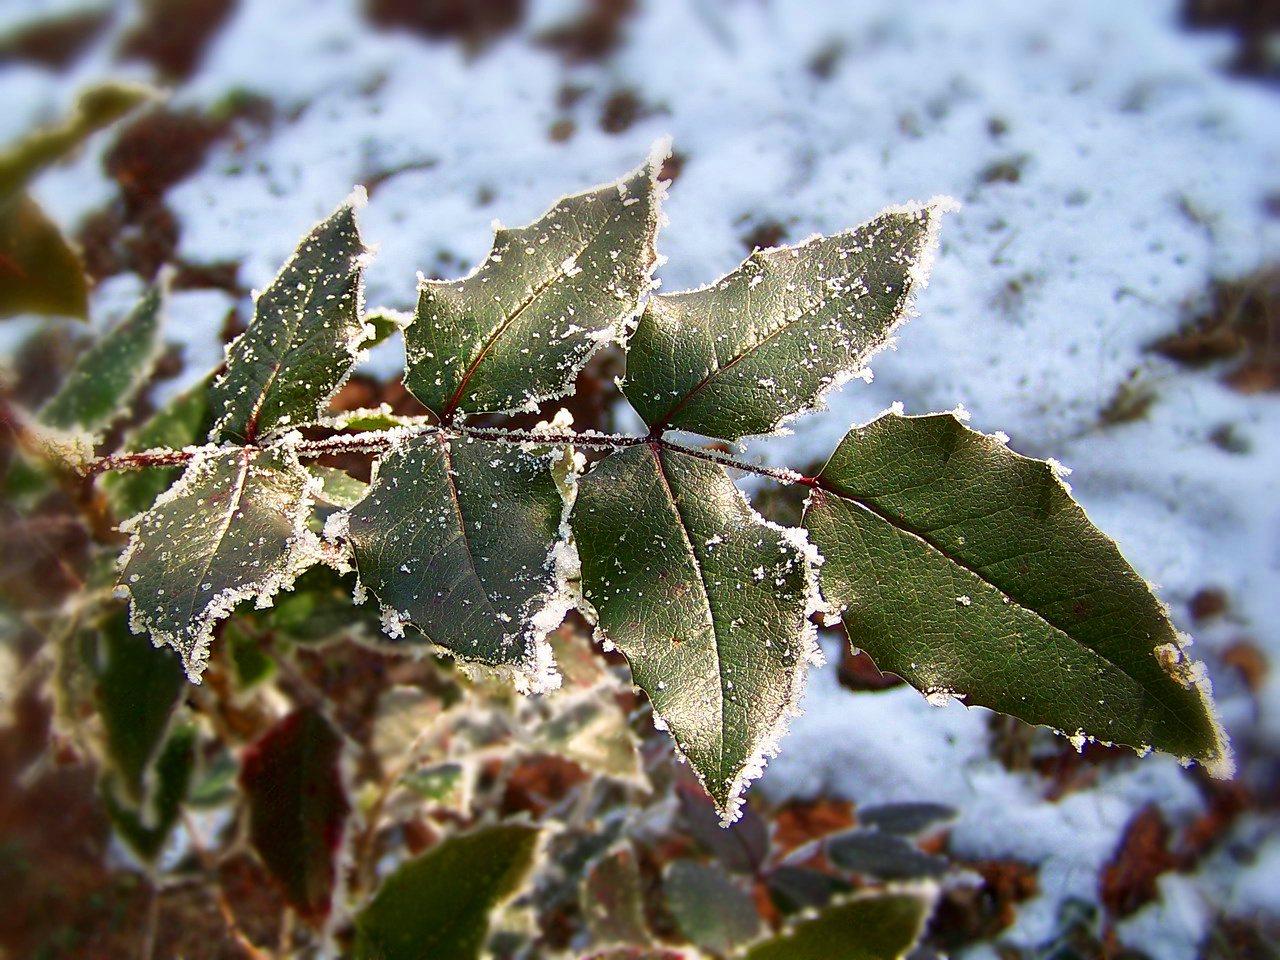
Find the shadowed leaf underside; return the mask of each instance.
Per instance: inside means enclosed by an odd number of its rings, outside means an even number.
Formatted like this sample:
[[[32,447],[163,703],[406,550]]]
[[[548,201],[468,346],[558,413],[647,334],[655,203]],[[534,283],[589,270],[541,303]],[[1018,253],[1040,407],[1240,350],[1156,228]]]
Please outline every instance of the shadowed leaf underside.
[[[817,656],[808,615],[817,606],[811,566],[816,558],[800,532],[772,525],[754,513],[721,467],[697,458],[642,445],[605,457],[582,479],[571,524],[581,558],[583,597],[594,610],[602,638],[627,656],[635,684],[645,691],[661,719],[719,807],[723,819],[734,819],[747,781],[759,775],[796,706],[808,662]]]
[[[657,153],[643,166],[614,183],[560,200],[540,219],[527,227],[497,230],[489,256],[475,272],[462,280],[422,282],[415,318],[406,330],[406,387],[434,413],[448,420],[456,413],[512,412],[570,392],[578,372],[600,345],[621,338],[623,324],[637,313],[657,260],[655,245],[661,187],[655,179],[662,159]]]
[[[240,600],[256,597],[263,606],[314,557],[314,538],[304,527],[309,505],[309,477],[296,462],[276,453],[244,448],[230,451],[210,451],[193,460],[180,480],[162,495],[151,509],[120,526],[133,537],[122,559],[121,581],[132,596],[131,627],[136,632],[149,631],[154,643],[171,645],[182,655],[189,677],[196,682],[208,658],[208,645],[214,622],[228,614]]]
[[[925,281],[939,217],[945,206],[938,204],[887,211],[857,229],[830,237],[817,237],[795,246],[754,251],[739,268],[708,287],[685,293],[651,296],[628,344],[625,395],[650,427],[671,427],[727,439],[773,432],[787,418],[817,406],[823,394],[860,372],[909,314],[913,288]]]
[[[1211,713],[1203,668],[1188,661],[1163,608],[1111,540],[1093,526],[1059,480],[1052,465],[1015,455],[998,439],[973,432],[951,414],[909,418],[890,413],[847,435],[822,471],[804,520],[823,556],[822,589],[828,601],[841,607],[851,643],[869,654],[881,670],[894,672],[925,693],[947,694],[1065,732],[1198,759],[1219,776],[1230,770],[1224,734]]]

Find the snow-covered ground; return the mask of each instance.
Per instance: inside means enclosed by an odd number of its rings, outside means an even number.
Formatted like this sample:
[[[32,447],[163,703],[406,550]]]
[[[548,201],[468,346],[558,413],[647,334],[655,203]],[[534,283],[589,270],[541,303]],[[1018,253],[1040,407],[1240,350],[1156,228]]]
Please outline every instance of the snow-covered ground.
[[[902,400],[909,414],[966,406],[976,429],[1007,432],[1016,451],[1066,462],[1076,496],[1163,596],[1180,628],[1191,629],[1186,600],[1210,585],[1230,598],[1229,613],[1197,631],[1197,654],[1210,661],[1241,636],[1280,660],[1280,395],[1244,395],[1147,352],[1215,276],[1240,276],[1280,257],[1280,220],[1263,201],[1280,190],[1280,99],[1273,89],[1224,74],[1230,38],[1180,30],[1176,3],[1103,0],[930,2],[811,0],[654,0],[625,22],[623,43],[605,60],[570,66],[531,39],[580,12],[580,0],[536,0],[523,27],[471,58],[454,43],[370,30],[353,3],[336,0],[245,0],[173,104],[212,105],[238,89],[271,97],[279,117],[268,137],[215,147],[201,171],[168,194],[182,224],[181,255],[193,261],[240,260],[245,283],[265,285],[302,234],[369,176],[407,164],[373,193],[361,226],[379,254],[367,277],[369,304],[411,307],[416,272],[462,272],[486,253],[493,219],[515,226],[538,216],[555,196],[612,178],[637,165],[657,138],[670,134],[685,162],[668,198],[661,276],[666,291],[701,285],[737,265],[753,228],[776,222],[790,241],[851,227],[887,205],[949,193],[964,205],[947,218],[933,278],[897,346],[876,361],[874,383],[853,382],[830,400],[831,411],[795,422],[793,436],[752,444],[749,455],[796,467],[824,457],[847,428]],[[814,672],[805,709],[758,788],[772,793],[836,790],[858,801],[937,800],[961,809],[952,848],[968,857],[1014,857],[1040,864],[1041,896],[1023,907],[1010,939],[1035,944],[1050,933],[1062,897],[1096,898],[1096,877],[1135,811],[1153,800],[1177,823],[1201,810],[1201,794],[1171,758],[1102,767],[1098,785],[1050,803],[1037,776],[1006,771],[991,755],[985,711],[932,707],[908,688],[856,696],[839,688],[831,667]],[[1250,820],[1256,863],[1247,869],[1223,860],[1162,880],[1163,898],[1124,923],[1121,937],[1161,958],[1190,958],[1214,912],[1280,911],[1280,840]],[[81,85],[106,74],[148,78],[146,67],[114,63],[108,37],[68,75],[12,66],[0,74],[0,143],[63,111]],[[113,193],[99,161],[106,134],[75,162],[44,175],[35,194],[68,229]],[[1280,744],[1280,672],[1273,671],[1255,701],[1230,669],[1215,669],[1225,725],[1238,740]],[[188,342],[191,380],[220,357],[216,336],[233,298],[218,291],[176,294],[169,331]],[[1144,419],[1101,428],[1098,414],[1131,374],[1157,395]],[[617,134],[598,123],[606,99],[620,90],[635,94],[641,116]],[[139,292],[137,278],[116,277],[94,295],[98,323]],[[3,0],[0,21],[73,4]],[[1224,451],[1209,436],[1226,424],[1247,452]],[[549,129],[568,118],[576,125],[567,141],[552,140]],[[393,348],[374,355],[382,373],[399,367]],[[583,91],[569,106],[557,99],[565,86]]]

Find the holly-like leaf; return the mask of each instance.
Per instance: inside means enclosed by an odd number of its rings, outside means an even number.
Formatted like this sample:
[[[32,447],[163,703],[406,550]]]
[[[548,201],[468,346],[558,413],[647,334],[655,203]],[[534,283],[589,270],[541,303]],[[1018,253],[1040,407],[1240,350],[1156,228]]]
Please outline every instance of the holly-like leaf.
[[[350,805],[341,776],[342,739],[319,711],[308,707],[287,715],[244,753],[239,781],[249,805],[249,836],[256,851],[281,888],[289,905],[305,918],[318,919],[328,915],[336,876],[336,859],[345,834]]]
[[[673,427],[725,439],[774,432],[784,420],[819,405],[822,395],[866,369],[869,358],[883,346],[895,328],[909,317],[912,292],[926,281],[940,215],[948,207],[937,200],[933,204],[890,209],[857,229],[830,237],[816,237],[796,246],[754,251],[738,269],[705,288],[680,294],[651,296],[627,348],[626,396],[651,428]]]
[[[666,726],[719,808],[723,821],[735,820],[745,785],[762,771],[766,757],[773,754],[802,690],[807,664],[818,656],[809,614],[819,607],[813,570],[817,557],[800,531],[772,525],[754,512],[719,465],[644,443],[604,458],[582,480],[571,524],[581,558],[583,597],[593,608],[602,640],[620,650],[629,661],[634,682],[647,693],[659,722]]]
[[[806,960],[897,960],[907,954],[918,941],[932,908],[931,899],[921,893],[890,893],[862,895],[826,908],[816,917],[802,921],[774,938],[755,945],[746,955],[746,960],[794,960],[802,957]]]
[[[35,201],[23,191],[12,197],[0,199],[0,319],[26,313],[87,319],[88,314],[88,282],[78,256],[55,225],[49,220]]]
[[[181,662],[175,653],[165,650],[155,650],[146,638],[131,633],[123,612],[106,618],[97,632],[103,663],[97,677],[95,698],[105,734],[108,757],[119,775],[119,784],[132,803],[144,803],[146,773],[165,739],[174,711],[181,701],[186,683]]]
[[[664,891],[668,907],[685,936],[698,947],[721,956],[731,955],[761,934],[760,917],[752,898],[719,867],[690,860],[676,860],[670,864],[664,878]]]
[[[209,403],[208,390],[212,379],[212,375],[173,399],[126,440],[127,451],[136,452],[157,449],[180,449],[194,444],[207,435],[215,420]],[[144,469],[106,474],[100,480],[117,516],[130,517],[152,506],[158,496],[168,488],[183,471],[178,467],[152,467]]]
[[[516,411],[569,392],[579,371],[602,344],[622,338],[624,324],[637,313],[657,260],[655,241],[662,188],[656,178],[666,153],[665,143],[638,169],[609,185],[561,199],[540,219],[527,227],[497,230],[490,255],[474,273],[459,281],[423,281],[413,323],[406,329],[406,386],[427,408],[448,422],[457,414]]]
[[[275,592],[290,585],[297,573],[315,560],[317,542],[305,525],[309,504],[309,477],[293,458],[284,453],[243,448],[230,451],[210,450],[192,460],[181,479],[164,493],[150,510],[121,524],[121,531],[131,534],[130,545],[121,559],[121,581],[132,597],[130,625],[135,632],[149,631],[154,644],[168,643],[181,653],[189,677],[196,683],[208,659],[208,646],[214,622],[228,614],[241,600],[256,597],[260,606],[267,606]]]
[[[167,284],[163,282],[150,290],[123,320],[97,340],[78,360],[59,390],[39,412],[42,423],[63,430],[77,429],[97,434],[126,411],[128,405],[151,372],[159,351]]]
[[[214,433],[223,438],[252,442],[284,428],[315,420],[348,377],[370,332],[362,320],[362,270],[366,252],[356,225],[356,209],[364,203],[364,192],[359,189],[330,217],[315,227],[269,286],[256,299],[254,320],[228,348],[226,373],[213,384],[211,403],[221,412]]]
[[[359,960],[467,960],[480,957],[488,934],[490,913],[520,888],[533,862],[537,841],[536,829],[520,824],[506,824],[450,838],[418,859],[405,864],[384,881],[371,903],[357,916],[355,958]]]
[[[908,418],[892,412],[846,435],[818,478],[804,521],[823,554],[822,589],[828,601],[844,607],[843,619],[853,646],[866,651],[881,670],[894,672],[927,694],[952,695],[1074,736],[1158,749],[1202,761],[1213,776],[1229,775],[1232,766],[1224,732],[1214,716],[1206,673],[1188,658],[1163,608],[1109,538],[1095,528],[1069,494],[1051,464],[1014,455],[1000,439],[972,431],[951,414]]]
[[[371,492],[348,513],[331,518],[327,533],[351,545],[362,588],[370,590],[382,605],[384,627],[392,637],[402,635],[407,624],[417,628],[433,643],[461,659],[488,665],[514,667],[516,680],[539,690],[551,682],[550,652],[544,637],[558,623],[569,603],[557,595],[551,548],[558,539],[563,505],[546,454],[526,453],[518,447],[427,434],[400,443],[378,462]]]

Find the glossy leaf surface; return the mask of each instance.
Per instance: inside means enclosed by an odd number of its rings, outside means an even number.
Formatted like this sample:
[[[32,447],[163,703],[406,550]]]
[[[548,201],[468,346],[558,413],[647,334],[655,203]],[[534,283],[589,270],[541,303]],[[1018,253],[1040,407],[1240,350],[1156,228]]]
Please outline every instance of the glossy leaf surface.
[[[824,909],[817,917],[803,921],[776,937],[755,945],[746,955],[746,960],[897,960],[911,951],[922,932],[931,908],[930,901],[922,896],[908,893],[863,895]]]
[[[689,455],[667,452],[646,444],[609,455],[582,479],[572,524],[582,563],[583,598],[595,609],[601,636],[627,656],[635,685],[641,687],[726,819],[734,819],[746,781],[759,774],[795,707],[813,648],[807,617],[812,605],[811,551],[798,532],[771,525],[754,513],[721,467]]]
[[[1225,737],[1210,713],[1202,668],[1187,661],[1163,608],[1111,541],[1091,524],[1047,463],[1016,456],[1000,440],[971,431],[951,414],[909,418],[890,413],[847,435],[822,471],[804,520],[825,558],[821,583],[827,600],[844,607],[843,619],[852,644],[868,653],[881,670],[893,672],[926,693],[952,694],[1030,722],[1140,748],[1148,746],[1202,761],[1218,776],[1230,770]]]
[[[364,200],[358,193],[312,231],[256,302],[254,318],[246,330],[228,348],[226,373],[214,383],[211,400],[220,413],[216,429],[219,438],[249,442],[294,425],[314,420],[348,376],[368,332],[361,318],[363,248],[356,225],[355,210]]]
[[[646,164],[614,183],[560,200],[542,218],[525,228],[497,230],[489,257],[474,273],[458,281],[424,281],[414,320],[405,332],[407,361],[405,384],[433,413],[448,418],[455,413],[510,412],[568,392],[579,370],[602,344],[619,338],[623,322],[636,314],[656,262],[655,238],[661,189],[655,179],[663,158],[655,155]]]
[[[308,707],[287,715],[244,753],[239,781],[249,805],[249,841],[281,888],[289,905],[305,918],[322,918],[328,914],[336,875],[336,859],[345,834],[350,805],[341,776],[342,739],[320,712]]]
[[[193,460],[178,483],[165,492],[151,509],[120,526],[133,537],[122,559],[121,580],[132,596],[131,625],[136,632],[149,631],[153,642],[170,644],[182,654],[188,675],[196,682],[205,665],[213,622],[227,615],[240,600],[255,597],[263,604],[314,558],[305,524],[309,478],[297,463],[276,454],[243,448],[229,452],[212,451]]]
[[[708,287],[685,293],[651,296],[628,346],[625,395],[650,426],[674,427],[725,439],[773,432],[784,419],[816,405],[822,394],[860,371],[908,316],[913,287],[923,282],[940,207],[926,206],[887,211],[853,231],[792,246],[753,252],[739,268]]]
[[[152,370],[159,351],[165,296],[164,290],[158,287],[150,290],[123,320],[103,335],[79,358],[59,390],[41,410],[40,419],[50,426],[65,430],[77,429],[97,433],[126,411],[126,407]]]
[[[356,917],[356,960],[470,960],[481,956],[487,937],[491,912],[519,889],[532,864],[537,842],[537,830],[521,824],[507,824],[451,838],[418,858],[402,866],[384,881],[371,903]]]
[[[554,589],[554,576],[548,566],[563,507],[547,457],[524,452],[517,446],[424,436],[403,442],[380,460],[370,494],[350,511],[342,535],[350,542],[361,583],[382,603],[384,627],[395,637],[411,624],[433,642],[466,660],[493,665],[516,665],[534,674],[538,630],[526,620],[539,611]]]

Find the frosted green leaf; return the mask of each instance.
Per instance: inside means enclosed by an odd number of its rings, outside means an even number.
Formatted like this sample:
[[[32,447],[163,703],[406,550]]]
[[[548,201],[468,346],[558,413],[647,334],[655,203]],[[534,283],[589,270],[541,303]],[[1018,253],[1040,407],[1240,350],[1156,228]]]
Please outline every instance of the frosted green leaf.
[[[583,597],[594,611],[602,641],[619,649],[629,661],[634,682],[649,696],[659,723],[667,728],[727,821],[736,818],[746,784],[761,773],[798,702],[808,662],[818,657],[809,616],[819,605],[813,568],[817,558],[802,532],[770,524],[753,511],[721,467],[690,455],[663,451],[646,443],[604,458],[582,479],[571,523],[580,556]]]
[[[182,655],[188,676],[197,683],[206,663],[213,624],[243,600],[256,597],[259,606],[269,606],[272,597],[316,558],[316,539],[306,530],[310,479],[296,461],[277,453],[244,448],[232,451],[210,450],[193,459],[178,482],[159,497],[152,508],[121,525],[121,531],[131,534],[130,545],[121,559],[121,584],[132,596],[130,625],[135,632],[149,631],[154,644],[169,644]]]
[[[126,411],[128,405],[151,372],[159,351],[166,290],[163,283],[151,289],[125,318],[102,336],[79,358],[59,390],[41,410],[39,419],[47,425],[64,430],[80,430],[97,434]]]
[[[570,603],[557,595],[551,549],[558,539],[563,503],[545,454],[528,453],[515,446],[430,435],[403,440],[378,462],[370,493],[348,513],[332,517],[326,533],[351,544],[361,588],[371,591],[382,605],[384,629],[393,637],[402,635],[407,624],[417,628],[433,643],[465,661],[513,668],[516,681],[539,690],[552,681],[550,654],[544,635],[558,624]]]
[[[426,407],[446,421],[458,414],[516,411],[569,392],[579,371],[602,344],[621,339],[625,322],[637,313],[657,260],[655,244],[661,188],[656,178],[666,151],[663,145],[643,166],[613,183],[559,200],[543,217],[527,227],[497,230],[490,254],[475,272],[460,281],[422,281],[414,320],[406,331],[406,386]]]
[[[288,263],[256,301],[254,318],[246,330],[227,347],[227,372],[214,383],[211,398],[214,408],[222,411],[215,428],[217,437],[250,442],[292,425],[314,420],[348,377],[370,332],[362,321],[362,269],[366,252],[359,237],[355,213],[365,200],[360,188],[302,242]]]
[[[309,473],[317,480],[319,486],[316,492],[316,498],[319,502],[338,507],[351,507],[360,501],[367,493],[369,485],[340,469],[318,465],[312,465],[307,468]]]
[[[537,842],[537,830],[523,824],[506,824],[450,838],[415,860],[406,863],[384,881],[370,904],[356,917],[355,960],[468,960],[481,957],[488,933],[491,913],[520,888],[532,865]]]
[[[938,200],[932,204],[891,209],[852,231],[787,247],[754,251],[736,270],[707,287],[685,293],[651,296],[628,345],[625,395],[651,428],[676,428],[727,439],[774,432],[785,419],[817,407],[825,393],[866,369],[869,358],[884,345],[895,328],[909,317],[912,293],[927,280],[940,214],[949,207]]]
[[[1071,497],[1051,464],[1014,455],[1000,439],[972,431],[951,414],[907,418],[892,412],[847,434],[822,471],[804,520],[825,558],[821,589],[829,602],[844,607],[843,619],[853,646],[866,651],[881,670],[893,672],[930,696],[953,696],[1065,732],[1082,745],[1086,737],[1198,759],[1215,776],[1229,775],[1232,765],[1225,735],[1215,717],[1204,667],[1189,660],[1162,606],[1110,539],[1095,528]]]
[[[801,921],[770,940],[755,945],[746,955],[746,960],[894,960],[908,955],[922,933],[932,908],[932,898],[922,893],[894,892],[861,895],[828,907],[815,917]]]

